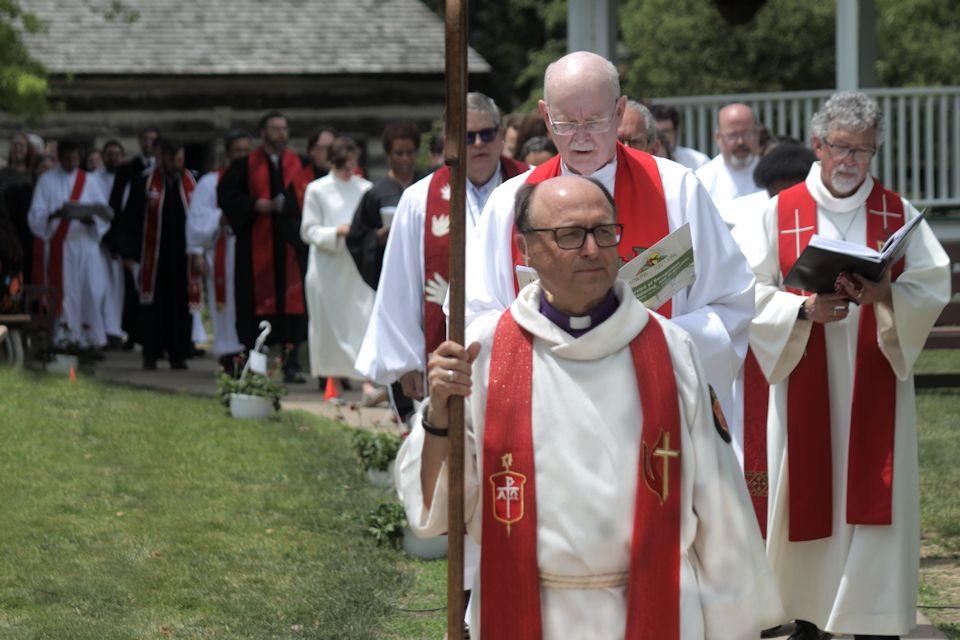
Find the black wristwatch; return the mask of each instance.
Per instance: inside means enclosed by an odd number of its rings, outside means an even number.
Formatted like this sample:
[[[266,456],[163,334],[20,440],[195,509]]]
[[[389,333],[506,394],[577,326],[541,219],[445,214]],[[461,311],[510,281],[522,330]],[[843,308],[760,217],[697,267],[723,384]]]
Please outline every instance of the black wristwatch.
[[[421,424],[426,433],[438,437],[448,437],[449,433],[449,428],[444,428],[442,429],[435,427],[428,422],[426,415],[426,411],[424,411],[421,420]]]
[[[800,320],[808,320],[808,316],[806,312],[805,305],[804,303],[801,303],[798,310],[797,318]]]

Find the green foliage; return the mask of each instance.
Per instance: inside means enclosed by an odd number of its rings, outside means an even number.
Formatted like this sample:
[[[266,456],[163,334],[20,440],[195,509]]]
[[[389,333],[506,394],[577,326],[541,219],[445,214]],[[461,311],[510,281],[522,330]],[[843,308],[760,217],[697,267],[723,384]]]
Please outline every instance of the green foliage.
[[[876,0],[877,75],[879,84],[887,87],[957,85],[960,81],[957,71],[957,61],[960,57],[960,6],[955,2],[944,2],[940,0]]]
[[[272,398],[275,409],[280,410],[280,398],[287,393],[287,389],[274,377],[248,371],[244,377],[236,378],[224,372],[218,375],[216,392],[218,401],[225,407],[230,407],[230,394],[242,394]]]
[[[402,505],[396,502],[384,502],[368,513],[366,517],[367,533],[375,539],[378,545],[386,543],[398,549],[403,537],[404,529],[407,525],[406,515]]]
[[[400,438],[392,434],[384,432],[372,432],[359,430],[353,433],[353,447],[365,470],[387,471],[389,465],[396,457],[402,443]]]
[[[21,37],[21,33],[42,33],[46,28],[45,24],[31,13],[23,11],[18,0],[0,0],[0,109],[15,114],[25,116],[28,122],[35,122],[46,111],[48,90],[46,74],[41,65],[30,58]]]

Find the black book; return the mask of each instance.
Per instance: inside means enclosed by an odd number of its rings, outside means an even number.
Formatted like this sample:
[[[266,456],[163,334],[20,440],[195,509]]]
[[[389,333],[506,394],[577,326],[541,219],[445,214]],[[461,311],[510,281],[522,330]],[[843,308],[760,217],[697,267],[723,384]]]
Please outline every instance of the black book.
[[[926,215],[926,210],[909,221],[888,238],[879,252],[865,245],[814,235],[785,278],[784,283],[787,287],[815,293],[834,293],[834,284],[840,272],[855,273],[872,281],[879,281],[891,264],[897,262],[905,253],[909,239]]]

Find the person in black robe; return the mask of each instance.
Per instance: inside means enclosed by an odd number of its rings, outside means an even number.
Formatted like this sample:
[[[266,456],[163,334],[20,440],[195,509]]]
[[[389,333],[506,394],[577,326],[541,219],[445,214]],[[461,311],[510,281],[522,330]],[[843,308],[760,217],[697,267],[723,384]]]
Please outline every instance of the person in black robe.
[[[161,138],[156,141],[159,156],[157,166],[132,179],[123,213],[116,228],[116,244],[129,270],[134,262],[139,263],[141,274],[145,266],[145,255],[141,255],[150,200],[158,196],[157,189],[163,190],[159,228],[159,248],[153,283],[152,301],[145,300],[143,278],[141,278],[141,294],[134,297],[138,303],[136,339],[143,347],[143,368],[150,370],[157,369],[157,361],[166,353],[172,369],[187,369],[186,358],[190,355],[192,322],[188,299],[188,258],[186,250],[186,201],[195,185],[194,177],[184,169],[184,154],[182,142],[169,138]]]
[[[13,227],[23,253],[22,265],[24,282],[37,284],[33,272],[33,264],[36,259],[34,251],[38,249],[42,252],[43,244],[35,239],[29,227],[28,218],[34,187],[40,175],[57,164],[56,158],[46,154],[39,154],[34,157],[31,167],[31,180],[7,186],[2,193]],[[42,284],[42,273],[39,277]]]
[[[266,343],[286,345],[283,368],[285,382],[304,382],[298,357],[299,344],[306,339],[307,327],[303,281],[297,255],[308,250],[300,239],[298,224],[283,215],[286,190],[304,165],[303,158],[287,148],[289,132],[286,116],[277,111],[271,111],[260,119],[260,130],[263,144],[248,155],[232,162],[218,185],[218,196],[221,208],[236,236],[235,293],[238,338],[248,349],[252,348],[259,333],[258,324],[267,319],[273,327]],[[263,277],[272,272],[272,278]]]
[[[376,182],[363,196],[355,212],[346,240],[346,244],[364,281],[373,289],[377,290],[391,220],[404,189],[421,177],[415,173],[415,162],[420,143],[420,133],[412,123],[390,123],[385,127],[382,137],[382,144],[389,167],[388,175]],[[414,409],[413,402],[403,394],[400,382],[394,382],[391,386],[394,407],[400,417],[405,419]]]
[[[111,189],[109,203],[115,214],[114,223],[103,239],[105,246],[113,253],[120,253],[116,236],[116,229],[120,227],[118,218],[124,213],[124,197],[127,187],[155,164],[154,147],[160,131],[155,127],[150,126],[139,130],[138,139],[141,153],[119,167],[116,171],[114,181]],[[127,339],[123,346],[125,350],[131,350],[136,342],[137,324],[137,313],[139,308],[138,295],[132,275],[129,270],[124,270],[124,303],[121,324],[122,329],[127,335]]]

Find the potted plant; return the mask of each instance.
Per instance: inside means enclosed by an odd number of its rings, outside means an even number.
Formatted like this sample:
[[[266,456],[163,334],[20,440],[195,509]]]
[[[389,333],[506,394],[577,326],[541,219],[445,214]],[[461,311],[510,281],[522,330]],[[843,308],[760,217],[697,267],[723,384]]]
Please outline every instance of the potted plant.
[[[378,545],[383,544],[390,544],[395,548],[399,548],[404,537],[404,530],[408,528],[405,511],[398,502],[383,502],[367,514],[366,521],[367,533],[376,539]]]
[[[393,464],[402,442],[400,438],[392,434],[384,432],[373,432],[358,430],[353,433],[353,446],[363,466],[369,481],[376,486],[393,487]]]
[[[217,397],[221,404],[229,409],[231,416],[244,419],[262,419],[270,416],[281,407],[280,398],[286,393],[286,389],[277,379],[277,370],[266,374],[244,371],[239,377],[235,377],[221,370],[217,382]]]

